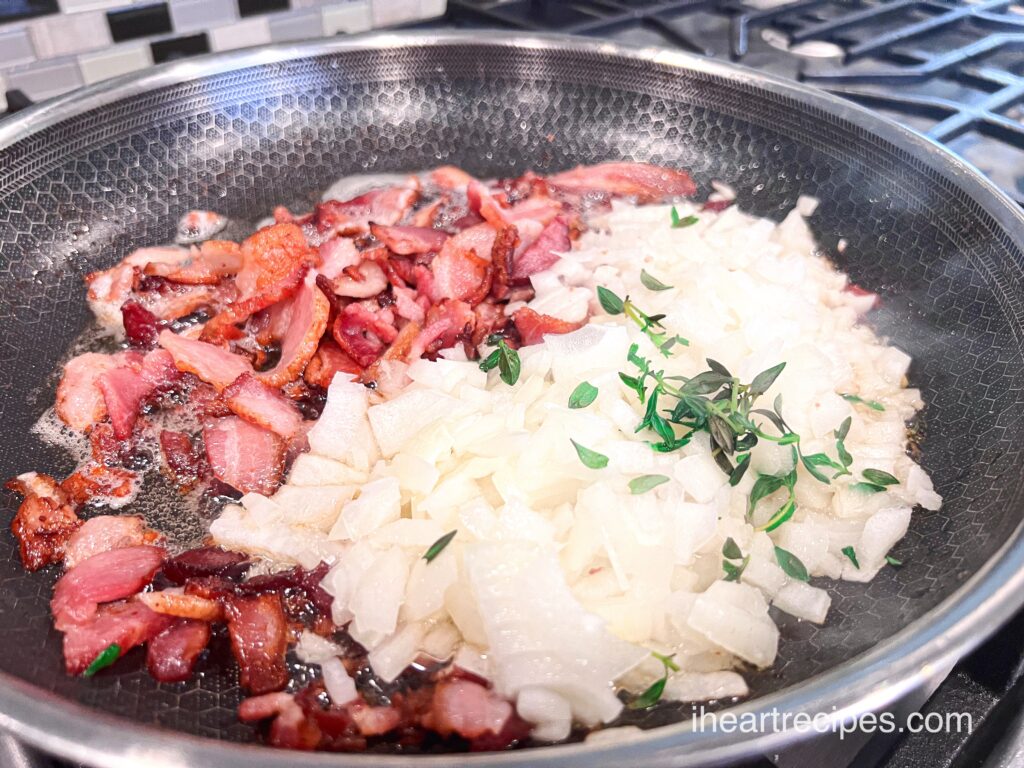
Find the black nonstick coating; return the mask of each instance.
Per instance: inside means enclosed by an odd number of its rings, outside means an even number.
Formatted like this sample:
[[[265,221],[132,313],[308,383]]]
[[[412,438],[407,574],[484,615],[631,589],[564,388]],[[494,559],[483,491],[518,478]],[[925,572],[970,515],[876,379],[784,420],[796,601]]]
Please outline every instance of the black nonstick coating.
[[[180,215],[192,208],[212,209],[254,223],[281,202],[302,211],[336,178],[351,173],[403,171],[453,163],[483,177],[517,175],[531,168],[543,173],[593,161],[627,158],[689,168],[707,195],[712,178],[733,184],[745,211],[780,218],[802,193],[821,200],[811,224],[823,249],[858,283],[883,296],[870,322],[915,358],[910,378],[924,393],[922,460],[945,500],[941,513],[915,512],[910,532],[894,551],[905,567],[885,569],[871,584],[828,583],[834,602],[824,627],[783,618],[778,666],[754,678],[756,694],[777,690],[837,666],[902,629],[953,593],[1009,538],[1021,519],[1022,460],[1021,251],[1014,237],[950,175],[840,117],[788,99],[754,81],[587,51],[499,47],[482,44],[339,51],[166,85],[67,117],[0,150],[0,479],[33,469],[59,473],[71,470],[72,460],[29,433],[53,397],[56,368],[89,320],[81,277],[90,270],[113,264],[136,246],[168,242]],[[236,720],[240,691],[224,653],[202,663],[197,679],[184,684],[157,684],[145,674],[139,650],[93,680],[67,678],[62,671],[59,635],[51,626],[47,601],[56,572],[24,574],[6,523],[0,538],[0,671],[89,706],[135,720],[222,739],[249,740],[253,731]],[[187,541],[203,528],[158,490],[147,493],[150,522]],[[5,522],[18,506],[9,493],[3,499]]]

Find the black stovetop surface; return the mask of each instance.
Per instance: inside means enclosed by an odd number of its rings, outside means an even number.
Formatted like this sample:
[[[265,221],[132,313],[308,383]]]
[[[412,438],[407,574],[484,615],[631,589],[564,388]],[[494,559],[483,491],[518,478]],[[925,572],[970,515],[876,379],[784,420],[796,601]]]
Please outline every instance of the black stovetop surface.
[[[1017,201],[1024,205],[1024,7],[1008,0],[979,0],[969,3],[944,0],[642,0],[449,0],[446,17],[416,27],[506,29],[577,34],[634,44],[663,46],[735,61],[756,69],[809,82],[868,106],[943,143],[973,163]],[[1024,764],[1024,612],[953,669],[921,708],[923,713],[969,712],[972,732],[917,733],[874,739],[852,754],[801,753],[798,757],[773,755],[748,764],[752,767],[849,765],[862,768],[1008,768]],[[30,752],[6,755],[0,749],[0,763],[26,768],[54,768],[59,764]]]

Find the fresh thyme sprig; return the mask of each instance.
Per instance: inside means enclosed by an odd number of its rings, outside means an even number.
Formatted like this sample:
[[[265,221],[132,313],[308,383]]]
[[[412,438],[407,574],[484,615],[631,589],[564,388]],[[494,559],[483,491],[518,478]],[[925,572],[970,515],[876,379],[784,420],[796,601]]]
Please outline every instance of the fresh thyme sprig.
[[[648,315],[633,303],[627,295],[624,300],[610,290],[602,286],[598,286],[597,295],[602,308],[610,315],[616,315],[623,314],[630,318],[661,352],[666,357],[671,356],[671,350],[676,344],[687,346],[690,342],[682,336],[668,334],[661,322],[665,318],[665,314]]]
[[[750,555],[744,556],[739,546],[732,537],[728,537],[724,543],[721,551],[723,556],[722,567],[725,574],[723,581],[732,581],[739,582],[744,571],[749,564],[750,560]]]
[[[656,681],[638,697],[629,704],[629,709],[646,709],[655,705],[660,699],[664,692],[670,672],[677,672],[681,669],[673,660],[674,654],[667,656],[652,651],[652,655],[663,664],[664,672],[663,676]]]
[[[512,386],[518,381],[521,369],[521,362],[517,351],[509,346],[504,338],[493,336],[488,338],[488,343],[496,343],[496,347],[479,365],[480,370],[487,372],[496,367],[499,369],[499,376],[507,385]]]

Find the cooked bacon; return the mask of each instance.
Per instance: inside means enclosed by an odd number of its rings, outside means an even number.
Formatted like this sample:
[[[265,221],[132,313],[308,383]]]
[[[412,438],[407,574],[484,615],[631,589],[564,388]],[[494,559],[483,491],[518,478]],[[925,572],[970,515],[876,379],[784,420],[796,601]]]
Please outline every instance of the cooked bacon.
[[[302,423],[302,414],[294,404],[278,390],[267,385],[251,374],[245,373],[223,391],[222,396],[225,402],[234,413],[253,424],[276,433],[287,440],[295,435]]]
[[[516,224],[527,219],[535,221],[544,226],[553,221],[563,211],[563,203],[545,194],[537,194],[517,203],[504,212],[505,219]]]
[[[315,721],[307,716],[291,694],[279,692],[265,694],[243,700],[239,706],[239,718],[245,722],[254,722],[274,717],[269,734],[269,743],[275,747],[302,750],[313,750],[320,744],[321,733]]]
[[[696,193],[696,187],[689,174],[684,171],[643,163],[623,162],[609,162],[590,166],[583,166],[547,177],[548,184],[560,190],[581,195],[595,192],[618,196],[635,197],[638,202],[650,202],[678,196],[690,196]]]
[[[113,467],[88,461],[62,482],[61,486],[73,503],[79,505],[102,499],[115,499],[128,497],[133,493],[137,477],[135,473],[121,467]]]
[[[364,260],[357,266],[350,267],[340,276],[331,281],[332,293],[337,296],[351,298],[364,299],[373,297],[385,290],[388,286],[388,279],[380,265],[370,260]]]
[[[221,621],[224,615],[223,609],[220,603],[214,600],[195,595],[186,594],[179,591],[162,590],[142,593],[137,598],[152,610],[158,613],[178,618],[189,619],[206,622]]]
[[[318,269],[319,273],[332,281],[342,275],[348,268],[357,266],[364,257],[360,253],[351,238],[345,237],[335,237],[323,243],[320,247],[320,255],[321,263]]]
[[[200,311],[218,312],[236,298],[237,292],[232,281],[225,281],[217,285],[192,285],[176,284],[159,277],[146,277],[147,287],[142,288],[133,294],[142,305],[160,320],[170,322]],[[148,284],[156,284],[156,288],[149,288]]]
[[[140,545],[101,552],[81,562],[62,576],[55,586],[51,607],[57,629],[62,630],[72,624],[85,622],[95,615],[99,604],[110,602],[134,595],[149,583],[163,562],[165,554],[163,548],[147,545]]]
[[[81,622],[68,624],[64,627],[63,650],[66,672],[71,675],[81,675],[97,656],[114,643],[119,647],[119,658],[133,648],[150,640],[163,631],[172,623],[173,619],[155,613],[142,604],[135,601],[102,606],[89,618]]]
[[[268,592],[277,592],[283,594],[300,592],[315,610],[326,616],[330,615],[333,598],[320,585],[329,570],[329,566],[325,561],[315,568],[310,570],[297,566],[285,570],[255,576],[241,583],[237,590],[242,594],[262,594]]]
[[[508,321],[503,310],[503,305],[483,301],[472,309],[475,317],[471,338],[472,347],[478,347],[489,335],[503,331]]]
[[[439,251],[448,238],[448,234],[443,231],[431,227],[409,226],[384,226],[371,223],[370,229],[374,236],[380,241],[391,251],[400,255],[422,254]]]
[[[214,477],[243,493],[253,492],[270,495],[280,483],[284,468],[285,443],[277,434],[254,425],[236,416],[231,416],[215,420],[203,429],[203,437],[208,462]]]
[[[285,662],[285,653],[287,649],[288,627],[280,595],[273,593],[265,593],[253,596],[229,596],[225,601],[225,609],[232,650],[240,669],[240,684],[254,695],[283,689],[288,683],[288,671]]]
[[[226,341],[239,338],[242,334],[235,326],[243,322],[256,313],[292,297],[299,291],[308,272],[308,265],[302,263],[280,279],[252,295],[233,302],[208,321],[202,330],[201,340],[221,344]]]
[[[446,165],[433,169],[429,175],[430,179],[434,184],[443,189],[453,191],[465,188],[474,178],[461,169],[450,165]]]
[[[65,365],[63,376],[57,390],[55,408],[57,415],[69,426],[78,431],[84,431],[105,418],[107,413],[103,395],[96,383],[99,377],[121,364],[121,357],[117,355],[107,355],[96,353],[84,353],[73,358]]]
[[[351,235],[368,233],[370,221],[387,226],[396,225],[416,201],[419,195],[419,183],[417,177],[409,177],[404,185],[381,189],[372,190],[347,201],[328,200],[316,206],[314,215],[317,231],[323,235]]]
[[[442,349],[450,347],[461,340],[470,340],[477,320],[473,310],[467,303],[455,300],[446,300],[432,307],[427,316],[426,324],[411,346],[407,359],[414,360],[425,354],[431,355]]]
[[[425,726],[445,736],[454,733],[471,740],[489,734],[496,735],[502,732],[513,713],[513,705],[478,683],[458,678],[442,680],[435,686],[431,709],[422,721]]]
[[[308,384],[325,389],[328,388],[336,373],[341,372],[357,375],[362,372],[362,368],[330,338],[324,338],[320,343],[314,356],[310,361],[303,374],[304,379]]]
[[[244,301],[264,292],[272,286],[279,284],[304,267],[315,265],[319,259],[317,252],[309,247],[300,227],[290,223],[270,225],[258,231],[245,240],[241,246],[242,267],[235,280],[240,293],[239,300]]]
[[[96,378],[96,384],[102,394],[117,439],[123,440],[131,435],[143,401],[159,389],[165,389],[173,385],[180,376],[174,364],[173,358],[164,348],[151,351],[142,357],[136,353],[124,353],[122,357],[124,364],[106,372]]]
[[[417,300],[417,296],[415,291],[405,286],[393,285],[391,290],[395,300],[395,312],[400,317],[421,324],[425,319],[425,309]]]
[[[118,516],[114,515],[101,515],[88,520],[70,536],[65,548],[64,561],[66,569],[71,569],[94,555],[111,550],[151,543],[157,538],[157,533],[147,530],[143,518],[133,515]]]
[[[411,224],[416,227],[429,228],[433,228],[439,213],[448,204],[448,197],[445,195],[435,201],[420,208],[414,213],[411,220]]]
[[[356,726],[362,736],[370,737],[383,735],[396,729],[402,723],[402,715],[398,710],[392,707],[380,706],[371,706],[364,701],[360,699],[346,705],[344,709]]]
[[[25,473],[6,483],[7,488],[22,495],[24,499],[10,524],[12,532],[19,543],[20,555],[25,568],[30,571],[35,571],[47,565],[61,561],[65,552],[67,541],[82,523],[73,510],[65,493],[52,477],[33,472]]]
[[[196,549],[188,550],[166,561],[163,568],[163,575],[174,584],[183,585],[189,579],[215,576],[231,580],[240,580],[251,565],[247,556],[241,553],[226,550],[216,547],[202,547]]]
[[[316,352],[317,346],[326,329],[330,313],[330,304],[327,298],[315,284],[315,273],[310,273],[294,299],[288,329],[281,341],[280,359],[272,369],[258,373],[257,378],[272,387],[279,387],[301,376],[307,364]]]
[[[701,208],[702,211],[714,212],[716,213],[724,211],[735,203],[735,200],[731,199],[720,199],[718,200],[709,200],[704,203]]]
[[[174,283],[193,285],[216,285],[225,277],[239,273],[243,263],[241,248],[238,244],[230,241],[210,240],[197,247],[193,245],[188,260],[181,263],[170,264],[162,263],[149,263],[144,269],[144,274],[160,276]]]
[[[493,278],[491,288],[491,294],[499,300],[507,297],[512,281],[513,257],[519,236],[516,226],[510,225],[498,230],[491,251],[491,263],[493,267]]]
[[[123,262],[107,270],[95,271],[86,275],[85,280],[88,287],[87,298],[97,315],[106,320],[113,316],[130,296],[135,280],[136,268],[129,264]]]
[[[216,212],[196,209],[188,212],[182,216],[178,223],[176,240],[180,243],[198,242],[210,239],[227,225],[227,219]]]
[[[458,236],[448,241],[431,263],[432,281],[432,299],[437,302],[447,299],[452,299],[474,304],[483,300],[490,290],[492,266],[488,260],[480,256],[474,248],[460,247]],[[489,247],[487,253],[488,258],[491,251]]]
[[[473,180],[468,183],[466,191],[468,204],[471,211],[478,213],[483,219],[497,229],[507,226],[511,223],[506,209],[492,193],[479,181]]]
[[[205,649],[210,639],[210,627],[206,622],[179,619],[158,634],[149,641],[147,651],[147,670],[159,682],[183,682],[191,677],[199,657]]]
[[[213,344],[186,338],[164,329],[158,338],[160,345],[170,353],[178,370],[194,374],[204,381],[213,385],[218,391],[224,389],[244,373],[252,371],[251,365],[245,358],[231,353]]]
[[[571,247],[568,224],[562,216],[551,221],[543,230],[538,238],[527,248],[515,258],[511,275],[514,281],[525,281],[531,275],[548,269],[558,262],[560,253],[569,251]]]
[[[377,313],[358,302],[347,306],[337,317],[332,328],[332,336],[342,351],[347,355],[361,368],[367,367],[380,357],[386,345],[397,337],[397,330]]]
[[[562,334],[576,330],[583,326],[584,322],[569,322],[550,316],[538,313],[527,307],[522,307],[513,314],[513,319],[515,326],[519,333],[523,344],[528,345],[540,343],[546,334]]]
[[[134,347],[145,349],[149,349],[155,346],[162,323],[155,315],[136,301],[132,300],[124,303],[121,307],[122,323],[127,341]]]
[[[195,487],[204,474],[205,465],[202,452],[198,449],[189,435],[181,431],[161,430],[159,437],[159,442],[164,465],[170,477],[182,492],[188,491]]]

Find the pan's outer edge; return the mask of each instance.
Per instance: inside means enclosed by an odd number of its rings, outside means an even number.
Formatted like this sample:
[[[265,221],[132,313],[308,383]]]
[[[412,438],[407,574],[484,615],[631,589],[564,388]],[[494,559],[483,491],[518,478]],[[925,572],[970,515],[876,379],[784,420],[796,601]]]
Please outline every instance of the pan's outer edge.
[[[745,82],[820,109],[872,132],[939,171],[964,190],[1024,248],[1024,214],[1004,193],[966,162],[937,143],[861,107],[818,90],[738,66],[656,48],[638,48],[565,36],[513,36],[485,39],[477,32],[393,33],[276,46],[209,56],[165,65],[96,85],[39,105],[0,122],[0,150],[70,116],[139,93],[209,75],[250,67],[347,51],[418,46],[493,46],[504,49],[575,50],[643,61]],[[838,722],[887,706],[949,666],[993,632],[1024,603],[1024,536],[1019,525],[1012,538],[962,587],[940,605],[874,649],[814,679],[734,708],[735,713],[804,712]],[[279,768],[283,753],[259,746],[231,744],[147,726],[132,724],[46,693],[17,678],[0,674],[0,727],[36,746],[69,759],[106,768],[201,768]],[[539,762],[564,767],[643,763],[650,766],[713,765],[774,751],[807,736],[789,729],[756,734],[693,731],[686,723],[629,735],[612,743],[585,743],[532,750],[457,756],[460,766],[530,766]],[[408,768],[409,756],[292,753],[286,757],[289,767],[357,765],[366,768]],[[452,765],[452,756],[419,756],[414,762],[427,768]]]

